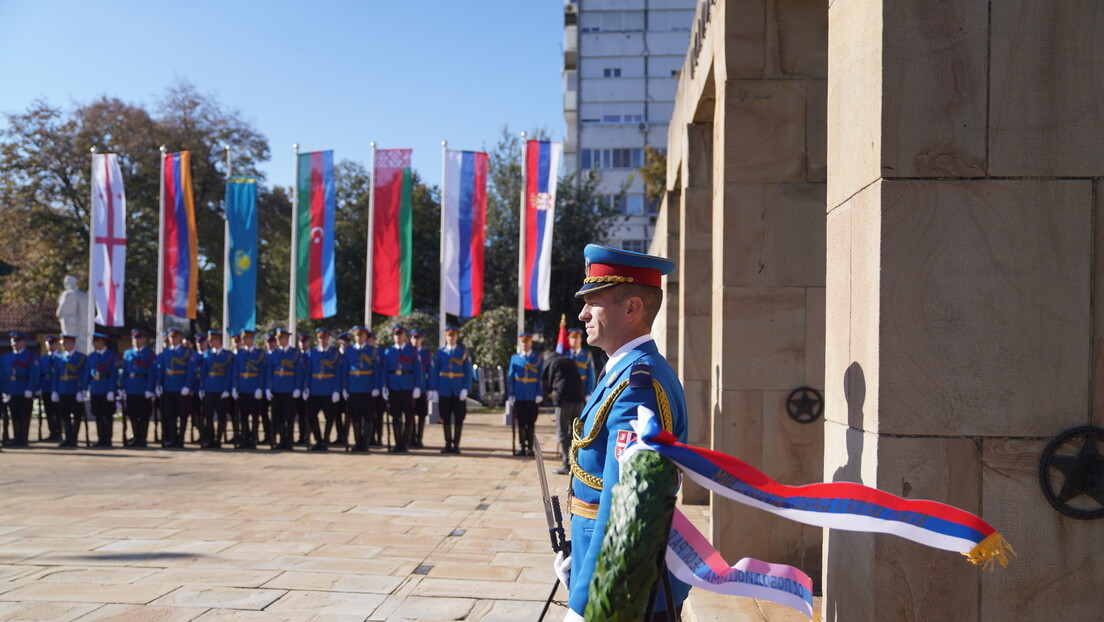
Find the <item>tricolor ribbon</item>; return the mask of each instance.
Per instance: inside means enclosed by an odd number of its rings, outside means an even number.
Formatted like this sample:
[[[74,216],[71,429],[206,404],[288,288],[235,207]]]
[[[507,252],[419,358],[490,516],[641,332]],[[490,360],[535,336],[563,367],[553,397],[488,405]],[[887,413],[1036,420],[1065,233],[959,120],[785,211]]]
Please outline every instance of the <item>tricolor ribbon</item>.
[[[623,462],[636,451],[655,451],[673,462],[690,479],[721,496],[804,524],[850,531],[893,534],[930,547],[962,553],[973,563],[991,569],[996,561],[1005,567],[1015,551],[994,528],[978,516],[942,503],[924,500],[908,500],[874,488],[851,482],[820,483],[801,486],[782,485],[743,461],[717,451],[685,445],[661,427],[653,412],[642,406],[638,408],[638,421],[631,422],[639,437],[619,458]],[[710,591],[767,600],[789,607],[813,617],[810,579],[797,568],[745,558],[731,567],[682,514],[676,511],[666,557],[668,567],[681,581]]]

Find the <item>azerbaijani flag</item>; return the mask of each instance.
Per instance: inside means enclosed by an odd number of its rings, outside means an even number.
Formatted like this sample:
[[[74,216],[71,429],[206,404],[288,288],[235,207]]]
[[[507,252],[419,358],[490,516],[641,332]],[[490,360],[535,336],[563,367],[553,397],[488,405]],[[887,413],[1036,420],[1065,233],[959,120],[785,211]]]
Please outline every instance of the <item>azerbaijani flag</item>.
[[[473,317],[480,314],[483,293],[487,166],[488,153],[465,151],[447,151],[445,165],[445,189],[442,240],[444,277],[442,281],[442,294],[445,311],[459,317]]]
[[[165,154],[162,165],[163,175],[162,213],[163,221],[162,242],[162,291],[160,295],[160,312],[191,319],[195,319],[198,287],[198,249],[189,151]]]
[[[389,316],[410,315],[413,310],[411,287],[412,257],[412,190],[411,149],[376,150],[373,173],[374,210],[372,267],[373,273],[372,311]]]
[[[551,269],[551,253],[558,165],[562,152],[562,143],[531,140],[527,141],[525,162],[526,172],[526,221],[523,242],[525,253],[525,262],[522,285],[526,310],[548,310]]]
[[[334,263],[335,205],[335,188],[332,150],[300,154],[297,168],[298,174],[297,312],[297,316],[318,319],[334,316],[337,311],[336,280]]]

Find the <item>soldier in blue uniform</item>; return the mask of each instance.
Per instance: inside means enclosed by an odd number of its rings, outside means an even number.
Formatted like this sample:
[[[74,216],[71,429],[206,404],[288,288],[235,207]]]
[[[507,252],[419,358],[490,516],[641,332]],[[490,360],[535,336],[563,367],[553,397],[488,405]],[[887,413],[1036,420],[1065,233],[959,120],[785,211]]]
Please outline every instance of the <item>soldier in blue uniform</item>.
[[[407,332],[404,326],[396,325],[392,330],[394,344],[383,353],[384,386],[381,391],[388,402],[395,442],[392,452],[405,453],[409,450],[414,424],[414,400],[420,397],[425,388],[424,383],[424,376],[414,347],[407,342]]]
[[[156,358],[151,348],[147,347],[149,334],[142,329],[132,329],[131,334],[133,347],[124,353],[123,358],[121,389],[125,416],[131,421],[133,433],[132,439],[124,439],[124,445],[140,448],[147,447],[148,428],[152,410],[152,402],[156,388]]]
[[[596,373],[593,352],[583,347],[584,331],[578,328],[572,328],[568,330],[570,349],[569,357],[575,362],[580,378],[583,383],[586,400],[593,393],[596,383]]]
[[[268,372],[262,380],[263,396],[259,406],[264,437],[262,444],[267,444],[276,449],[277,442],[275,433],[272,428],[272,402],[271,398],[268,394]],[[266,362],[271,363],[271,357],[272,353],[278,350],[278,344],[276,336],[274,332],[270,332],[265,335],[265,340]]]
[[[518,338],[520,352],[512,355],[506,382],[506,386],[513,415],[517,423],[519,439],[519,448],[514,454],[520,456],[533,456],[535,424],[538,413],[538,406],[543,400],[543,389],[540,381],[543,369],[542,356],[531,348],[532,338],[529,333],[519,333]]]
[[[460,453],[459,447],[463,424],[466,414],[466,403],[472,380],[473,363],[469,351],[458,343],[459,329],[453,325],[445,328],[445,345],[436,351],[429,387],[430,399],[438,401],[444,432],[445,446],[440,453]]]
[[[298,348],[304,371],[304,383],[301,398],[296,403],[296,412],[299,428],[297,444],[306,447],[310,445],[311,429],[309,425],[307,416],[308,408],[308,392],[309,372],[307,368],[312,346],[312,337],[308,334],[299,334],[298,339]]]
[[[674,270],[675,264],[668,259],[595,245],[586,246],[587,276],[576,296],[583,298],[584,306],[578,318],[585,323],[589,344],[601,348],[610,357],[575,429],[570,463],[572,474],[569,501],[572,547],[571,560],[559,556],[554,568],[570,589],[569,612],[564,621],[581,621],[588,598],[588,590],[609,517],[613,485],[619,480],[618,456],[635,437],[629,422],[637,418],[637,406],[644,405],[656,413],[663,427],[685,442],[688,436],[685,400],[680,382],[650,336],[651,325],[662,301],[661,276]],[[675,609],[679,611],[690,587],[672,576]],[[664,620],[668,606],[660,592],[655,620]]]
[[[60,343],[58,337],[54,335],[47,335],[44,339],[44,351],[39,358],[39,385],[37,393],[41,400],[49,434],[45,439],[41,439],[41,421],[40,425],[40,440],[55,442],[61,441],[62,435],[62,429],[57,412],[58,408],[51,398],[54,370],[54,361],[56,354],[60,352]]]
[[[222,333],[217,330],[209,330],[207,336],[208,347],[202,352],[201,378],[198,390],[202,403],[202,414],[198,419],[200,431],[200,448],[221,448],[220,440],[224,435],[230,395],[234,358],[233,353],[222,348]],[[244,436],[239,433],[235,435],[236,443],[240,444]],[[217,436],[215,424],[217,420]]]
[[[0,358],[0,373],[5,380],[3,387],[3,401],[7,403],[12,422],[13,435],[9,445],[16,447],[27,447],[29,443],[29,431],[34,392],[39,389],[39,365],[38,356],[26,348],[27,337],[25,333],[16,331],[9,333],[10,343],[12,351]]]
[[[327,451],[330,433],[335,423],[343,386],[343,380],[341,374],[343,367],[341,353],[335,348],[331,347],[331,331],[319,327],[315,332],[318,340],[318,346],[310,351],[307,361],[308,374],[306,395],[308,400],[307,418],[315,439],[315,444],[309,448],[313,451]],[[324,414],[326,423],[324,436],[318,418],[319,410]]]
[[[255,337],[254,331],[246,329],[241,332],[241,345],[234,355],[232,377],[232,396],[236,401],[242,429],[242,447],[255,449],[259,440],[260,428],[262,418],[261,409],[261,401],[264,397],[264,389],[267,376],[267,353],[262,349],[254,347]]]
[[[350,422],[348,411],[348,405],[346,395],[347,391],[343,390],[342,395],[338,403],[337,412],[337,438],[336,443],[344,446],[347,450],[351,447],[348,442]],[[340,333],[336,337],[337,348],[341,355],[342,361],[344,363],[345,354],[352,345],[353,339],[350,331]],[[344,377],[342,381],[344,384]]]
[[[268,354],[267,394],[272,406],[273,432],[276,437],[275,449],[292,451],[294,445],[293,426],[297,412],[296,405],[302,402],[301,396],[305,381],[305,369],[304,358],[298,348],[290,344],[290,333],[282,327],[276,330],[278,346]]]
[[[162,400],[162,448],[183,448],[182,425],[186,422],[189,404],[196,381],[197,362],[193,352],[183,344],[183,333],[177,329],[169,329],[168,334],[170,345],[159,354],[157,360],[157,394]]]
[[[421,372],[424,387],[429,387],[432,373],[433,354],[423,347],[424,339],[422,332],[413,328],[410,332],[410,343],[414,347]],[[414,407],[416,422],[411,434],[410,448],[424,448],[423,438],[425,425],[428,414],[428,391],[423,391],[421,395],[414,400]]]
[[[348,348],[344,355],[345,395],[348,412],[354,436],[354,443],[350,451],[368,453],[375,420],[375,408],[376,398],[380,393],[381,363],[379,351],[375,344],[375,333],[362,326],[355,326],[352,330],[356,343]]]
[[[107,334],[93,333],[92,337],[93,351],[88,355],[87,372],[89,380],[87,384],[87,398],[90,402],[91,411],[97,425],[97,442],[94,447],[110,448],[112,444],[113,426],[113,418],[116,411],[115,392],[118,387],[118,371],[119,363],[117,355],[107,347]]]
[[[58,405],[58,414],[64,430],[64,439],[58,447],[73,448],[77,447],[81,422],[84,418],[83,402],[87,379],[85,374],[87,358],[84,354],[76,350],[76,335],[62,334],[63,351],[54,357],[54,376],[50,399]]]

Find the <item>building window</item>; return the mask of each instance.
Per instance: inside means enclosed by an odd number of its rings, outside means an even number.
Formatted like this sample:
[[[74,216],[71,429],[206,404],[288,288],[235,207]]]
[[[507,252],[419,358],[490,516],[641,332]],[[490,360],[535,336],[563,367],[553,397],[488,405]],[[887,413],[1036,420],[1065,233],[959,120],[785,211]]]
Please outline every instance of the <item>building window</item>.
[[[644,203],[643,196],[639,195],[630,195],[626,197],[626,205],[624,213],[636,215],[643,214],[643,209]]]
[[[604,68],[603,73],[603,77],[608,78],[617,77],[621,77],[621,68]]]
[[[579,17],[579,24],[581,32],[607,32],[630,31],[642,31],[644,27],[644,11],[583,11]]]
[[[643,167],[643,149],[637,148],[623,148],[619,149],[581,149],[581,165],[583,169],[629,169]]]
[[[648,249],[646,241],[642,240],[622,240],[622,249],[624,250],[641,253],[646,253]]]

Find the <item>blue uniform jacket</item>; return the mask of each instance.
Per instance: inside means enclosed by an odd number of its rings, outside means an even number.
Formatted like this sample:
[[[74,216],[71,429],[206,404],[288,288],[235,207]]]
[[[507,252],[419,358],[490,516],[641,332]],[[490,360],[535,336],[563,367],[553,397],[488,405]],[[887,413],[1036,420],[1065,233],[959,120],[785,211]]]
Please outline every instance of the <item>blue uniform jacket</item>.
[[[4,378],[3,393],[10,395],[24,396],[27,391],[37,391],[39,387],[39,367],[38,356],[25,347],[18,353],[6,353],[0,361],[0,377]]]
[[[354,345],[348,348],[344,355],[345,386],[349,393],[368,393],[381,388],[381,370],[382,366],[378,347],[367,345],[362,347]]]
[[[395,344],[388,348],[383,354],[383,368],[386,373],[385,386],[390,390],[411,390],[415,387],[425,391],[424,373],[422,373],[415,348],[408,343],[399,349]]]
[[[521,401],[534,401],[536,396],[543,396],[543,391],[540,380],[544,361],[538,352],[531,350],[528,354],[516,353],[511,357],[510,366],[507,378],[507,386],[508,394]]]
[[[233,361],[233,371],[232,386],[238,390],[240,394],[254,394],[256,390],[266,388],[268,370],[267,354],[263,349],[255,347],[248,349],[243,347],[235,353]]]
[[[188,387],[190,391],[195,388],[196,360],[193,352],[184,345],[170,347],[162,351],[157,357],[157,382],[164,392],[180,392],[183,387]]]
[[[52,390],[55,362],[55,354],[49,351],[39,357],[39,379],[38,390],[48,397]]]
[[[472,362],[471,357],[466,348],[459,344],[453,348],[443,347],[438,349],[435,354],[434,372],[431,377],[430,390],[437,391],[439,396],[446,397],[457,397],[462,389],[471,391],[472,373]]]
[[[234,362],[234,354],[228,350],[222,349],[217,350],[209,349],[202,353],[201,375],[202,379],[199,388],[207,393],[220,393],[230,391]]]
[[[96,395],[105,395],[109,392],[115,392],[118,387],[118,356],[112,351],[106,348],[102,351],[94,351],[88,355],[86,368],[89,381],[87,387],[90,393]]]
[[[139,398],[147,392],[154,392],[156,385],[156,357],[150,347],[144,347],[140,349],[132,348],[126,351],[123,356],[123,367],[122,388],[129,394]]]
[[[581,348],[578,353],[572,352],[568,355],[575,363],[584,386],[584,395],[591,395],[595,389],[596,377],[593,353],[589,350],[585,348]]]
[[[305,383],[305,370],[304,357],[298,349],[290,345],[285,348],[278,348],[268,354],[267,365],[268,377],[267,388],[274,393],[292,393],[296,390],[303,390]]]
[[[81,352],[75,350],[71,353],[61,352],[54,356],[54,377],[52,392],[56,392],[62,395],[73,395],[80,391],[84,391],[87,383],[85,372],[87,357]]]
[[[417,359],[419,360],[422,372],[422,385],[423,390],[427,390],[431,385],[431,376],[435,373],[433,369],[434,365],[434,357],[432,352],[424,348],[415,349]]]
[[[633,374],[636,379],[645,379],[636,386],[627,386],[614,401],[602,428],[588,446],[580,448],[572,466],[571,491],[580,501],[598,504],[597,519],[589,519],[574,514],[571,518],[572,562],[571,568],[569,606],[575,612],[582,616],[588,597],[588,590],[609,517],[613,487],[619,480],[619,464],[616,457],[628,442],[626,436],[633,433],[629,422],[637,418],[637,406],[644,405],[660,416],[656,391],[644,375]],[[630,351],[607,373],[586,404],[581,419],[583,440],[593,431],[597,414],[608,397],[634,372],[649,373],[642,367],[632,368],[640,361],[650,368],[651,379],[658,381],[667,397],[671,412],[672,431],[682,443],[687,439],[687,417],[684,393],[674,371],[659,352],[654,341],[650,340]],[[677,607],[688,596],[689,586],[672,577],[673,592]],[[601,490],[597,490],[574,475],[576,467],[589,474],[603,478]],[[661,592],[659,609],[666,609]]]
[[[329,397],[332,393],[344,390],[343,366],[342,353],[337,349],[332,347],[322,351],[316,347],[311,350],[307,358],[308,378],[308,385],[311,395],[325,396]]]

